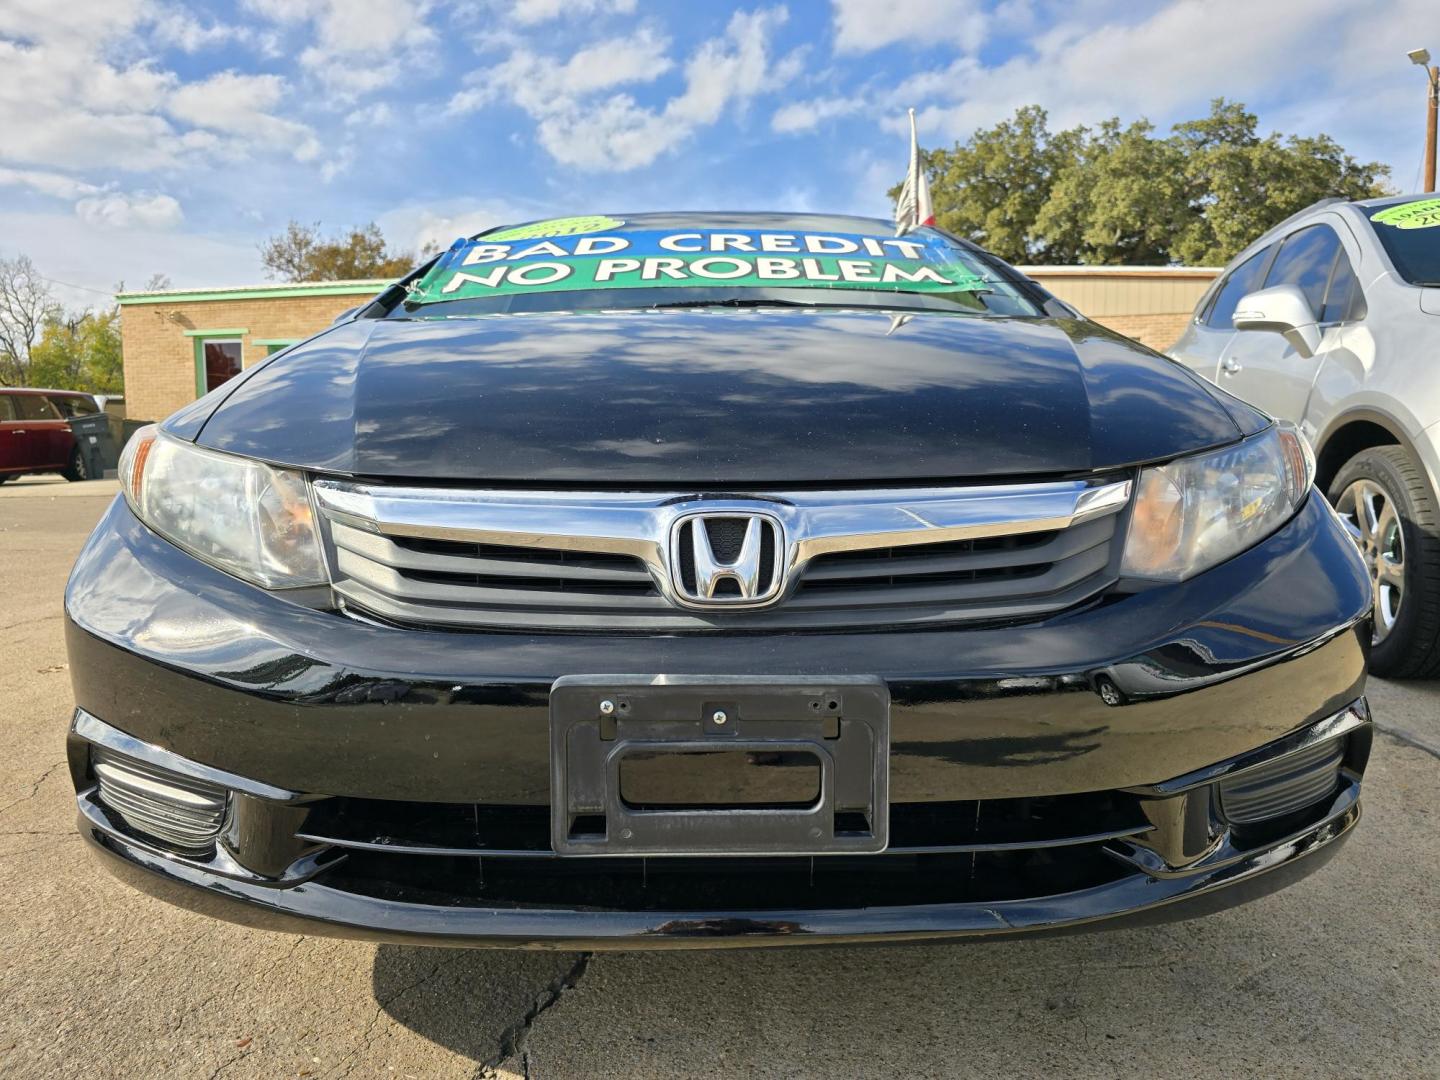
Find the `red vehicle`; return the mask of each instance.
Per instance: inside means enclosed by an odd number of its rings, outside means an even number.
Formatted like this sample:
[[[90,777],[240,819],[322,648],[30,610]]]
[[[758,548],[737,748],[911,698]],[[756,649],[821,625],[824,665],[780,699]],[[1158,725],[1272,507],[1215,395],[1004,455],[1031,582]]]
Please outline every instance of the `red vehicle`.
[[[79,392],[37,389],[0,388],[0,484],[23,474],[57,472],[70,481],[87,479],[86,463],[67,421],[70,416],[93,414],[101,410],[92,395]]]

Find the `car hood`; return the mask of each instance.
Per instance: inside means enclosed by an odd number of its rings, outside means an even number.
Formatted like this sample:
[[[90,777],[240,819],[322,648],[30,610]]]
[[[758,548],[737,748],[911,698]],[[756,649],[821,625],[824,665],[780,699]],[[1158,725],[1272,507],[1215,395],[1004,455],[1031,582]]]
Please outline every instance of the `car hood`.
[[[1243,424],[1198,378],[1163,357],[1084,320],[1013,319],[967,315],[768,309],[500,316],[347,322],[245,374],[195,426],[202,445],[296,467],[355,476],[497,483],[693,485],[803,484],[943,480],[1084,472],[1150,461],[1236,440]]]

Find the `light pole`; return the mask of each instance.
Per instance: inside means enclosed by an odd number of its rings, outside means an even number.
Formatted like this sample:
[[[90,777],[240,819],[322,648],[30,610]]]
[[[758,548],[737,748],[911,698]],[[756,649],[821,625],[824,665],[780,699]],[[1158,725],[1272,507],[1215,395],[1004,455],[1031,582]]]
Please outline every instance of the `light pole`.
[[[1412,62],[1422,67],[1426,73],[1428,81],[1426,145],[1424,157],[1424,191],[1434,192],[1436,187],[1437,115],[1440,110],[1440,67],[1431,66],[1428,49],[1411,50],[1407,55]]]

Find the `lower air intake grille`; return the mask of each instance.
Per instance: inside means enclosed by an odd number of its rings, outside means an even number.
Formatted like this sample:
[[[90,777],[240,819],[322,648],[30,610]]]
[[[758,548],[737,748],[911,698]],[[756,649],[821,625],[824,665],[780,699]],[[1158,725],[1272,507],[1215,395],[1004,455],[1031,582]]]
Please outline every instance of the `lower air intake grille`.
[[[96,748],[92,767],[98,783],[100,801],[135,832],[180,852],[193,854],[210,851],[222,826],[226,810],[227,794],[224,788],[177,774]]]
[[[1235,824],[1254,824],[1295,812],[1322,800],[1335,791],[1343,756],[1344,739],[1332,739],[1220,784],[1220,807],[1226,819]]]

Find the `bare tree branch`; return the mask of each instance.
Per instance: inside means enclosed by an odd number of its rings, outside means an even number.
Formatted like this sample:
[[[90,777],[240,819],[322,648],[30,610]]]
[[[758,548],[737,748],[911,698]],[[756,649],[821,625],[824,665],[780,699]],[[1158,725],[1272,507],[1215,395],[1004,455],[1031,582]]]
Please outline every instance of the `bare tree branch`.
[[[39,275],[28,256],[21,255],[12,260],[0,259],[0,385],[23,386],[28,384],[33,348],[38,340],[47,317],[55,314],[59,307],[47,284]]]

